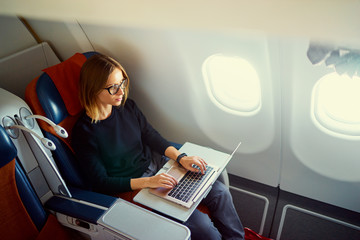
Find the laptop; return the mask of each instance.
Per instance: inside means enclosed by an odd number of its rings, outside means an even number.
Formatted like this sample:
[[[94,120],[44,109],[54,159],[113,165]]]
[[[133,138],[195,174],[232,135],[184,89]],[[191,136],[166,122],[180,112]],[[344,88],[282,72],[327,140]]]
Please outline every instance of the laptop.
[[[205,173],[195,172],[189,171],[185,169],[176,162],[172,162],[171,166],[164,166],[167,170],[164,172],[174,177],[178,181],[178,185],[172,189],[160,188],[153,189],[149,189],[149,193],[157,196],[180,205],[186,208],[190,208],[206,193],[210,190],[212,185],[232,158],[234,154],[242,143],[240,141],[236,147],[221,166],[217,166],[213,164],[208,164]],[[195,167],[199,169],[197,166],[193,165]]]

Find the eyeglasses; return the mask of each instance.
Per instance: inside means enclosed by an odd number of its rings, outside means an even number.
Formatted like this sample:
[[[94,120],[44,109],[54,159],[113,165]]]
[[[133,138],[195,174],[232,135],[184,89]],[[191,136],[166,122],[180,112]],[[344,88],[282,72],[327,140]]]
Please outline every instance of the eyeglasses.
[[[125,79],[119,84],[121,85],[115,84],[114,84],[111,86],[106,88],[102,88],[107,90],[108,90],[108,91],[110,95],[114,95],[117,94],[120,89],[120,88],[124,91],[127,86],[128,80],[129,79]]]

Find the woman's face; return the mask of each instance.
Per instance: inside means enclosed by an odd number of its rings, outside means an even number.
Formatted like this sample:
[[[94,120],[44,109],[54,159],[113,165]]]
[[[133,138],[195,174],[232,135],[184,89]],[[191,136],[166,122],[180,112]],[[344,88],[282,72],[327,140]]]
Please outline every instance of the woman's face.
[[[105,108],[107,105],[118,106],[121,104],[123,98],[124,92],[124,90],[120,87],[117,93],[112,95],[110,94],[108,89],[102,89],[98,96],[99,104],[103,105]],[[121,70],[116,68],[115,69],[110,75],[107,81],[105,88],[109,88],[113,86],[114,85],[119,85],[124,81],[124,77]]]

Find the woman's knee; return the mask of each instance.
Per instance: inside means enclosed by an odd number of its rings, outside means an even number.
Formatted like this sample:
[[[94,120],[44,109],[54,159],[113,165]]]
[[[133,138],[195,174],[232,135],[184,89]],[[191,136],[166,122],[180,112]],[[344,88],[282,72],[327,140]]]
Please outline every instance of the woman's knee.
[[[231,194],[229,190],[222,182],[218,181],[216,181],[213,185],[211,190],[208,195],[203,201],[205,204],[208,203],[209,203],[216,199],[220,198],[230,200],[232,200]]]

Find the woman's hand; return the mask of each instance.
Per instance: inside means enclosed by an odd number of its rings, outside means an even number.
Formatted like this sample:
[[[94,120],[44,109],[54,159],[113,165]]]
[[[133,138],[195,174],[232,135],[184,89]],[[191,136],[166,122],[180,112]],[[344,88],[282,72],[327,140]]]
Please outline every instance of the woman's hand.
[[[130,180],[130,185],[132,190],[136,190],[146,188],[157,188],[162,187],[167,189],[171,189],[175,187],[178,183],[176,179],[170,175],[169,175],[165,173],[161,173],[161,174],[150,177],[148,177],[134,178]]]
[[[148,184],[147,184],[149,188],[156,188],[161,187],[165,188],[170,189],[174,188],[178,183],[176,179],[172,176],[168,174],[164,173],[162,173],[148,178]]]
[[[180,163],[184,168],[193,172],[199,172],[199,170],[198,169],[193,167],[193,163],[194,164],[200,168],[200,172],[203,174],[204,174],[206,170],[206,166],[207,164],[204,159],[201,158],[197,156],[185,156],[180,159]]]
[[[195,168],[192,167],[193,164],[197,165],[200,169],[200,171],[203,175],[205,173],[207,162],[206,164],[205,160],[200,157],[196,156],[185,156],[180,159],[180,161],[181,165],[186,169],[195,172],[199,172],[199,170]],[[171,146],[170,146],[165,150],[165,156],[166,156],[172,159],[176,160],[179,155],[181,154],[175,147]]]

